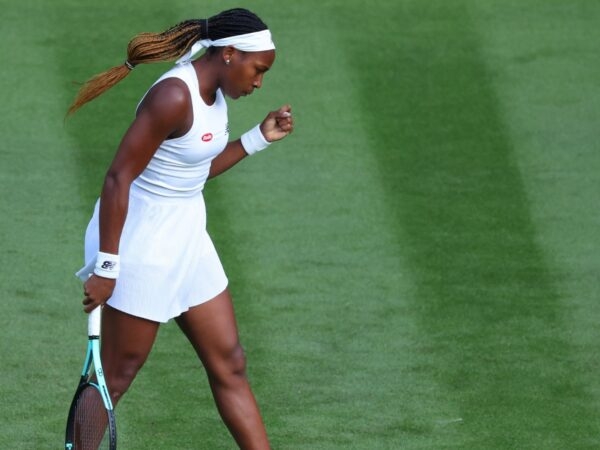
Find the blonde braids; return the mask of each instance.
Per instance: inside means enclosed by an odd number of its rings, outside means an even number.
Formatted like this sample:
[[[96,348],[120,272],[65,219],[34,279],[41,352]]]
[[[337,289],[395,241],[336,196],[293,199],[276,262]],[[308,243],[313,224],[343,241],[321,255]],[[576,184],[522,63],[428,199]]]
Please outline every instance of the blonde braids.
[[[161,33],[141,33],[137,35],[129,42],[127,50],[127,59],[123,64],[111,68],[93,77],[83,84],[66,115],[72,114],[83,105],[97,97],[124,79],[136,65],[141,64],[176,60],[180,56],[186,53],[191,46],[200,38],[200,30],[203,20],[187,20]]]
[[[224,11],[208,19],[194,19],[184,21],[160,33],[139,33],[128,44],[126,61],[122,64],[111,68],[93,77],[82,85],[76,97],[67,112],[67,116],[73,113],[86,103],[99,96],[125,78],[136,65],[156,62],[173,61],[186,53],[195,42],[201,39],[219,39],[267,29],[267,25],[255,14],[243,8],[237,8]]]

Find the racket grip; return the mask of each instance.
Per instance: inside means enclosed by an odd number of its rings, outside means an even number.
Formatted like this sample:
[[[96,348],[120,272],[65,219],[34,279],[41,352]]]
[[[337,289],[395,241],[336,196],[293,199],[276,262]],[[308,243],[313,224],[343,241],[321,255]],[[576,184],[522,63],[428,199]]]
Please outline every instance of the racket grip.
[[[101,311],[102,307],[98,306],[93,310],[89,313],[88,322],[88,337],[95,336],[100,336],[101,315]]]

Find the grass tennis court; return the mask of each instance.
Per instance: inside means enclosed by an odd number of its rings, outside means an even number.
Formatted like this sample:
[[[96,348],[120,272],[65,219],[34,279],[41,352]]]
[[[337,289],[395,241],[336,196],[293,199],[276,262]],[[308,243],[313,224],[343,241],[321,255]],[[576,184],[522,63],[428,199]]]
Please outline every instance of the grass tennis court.
[[[600,122],[600,3],[584,0],[374,0],[332,0],[292,2],[171,1],[1,0],[1,79],[0,216],[0,448],[61,449],[67,412],[85,350],[86,319],[80,308],[81,287],[73,275],[82,261],[83,234],[107,166],[143,92],[170,64],[141,67],[111,91],[63,123],[64,114],[77,89],[73,84],[122,61],[128,40],[139,31],[160,31],[184,19],[211,15],[229,7],[243,6],[258,12],[274,33],[279,55],[260,92],[239,102],[229,102],[231,134],[236,137],[285,101],[293,104],[296,133],[215,180],[206,189],[209,229],[228,273],[249,366],[249,374],[275,449],[588,449],[600,447],[600,148],[597,129]],[[120,449],[232,449],[233,443],[216,412],[205,377],[194,354],[173,322],[162,328],[151,356],[117,411]]]

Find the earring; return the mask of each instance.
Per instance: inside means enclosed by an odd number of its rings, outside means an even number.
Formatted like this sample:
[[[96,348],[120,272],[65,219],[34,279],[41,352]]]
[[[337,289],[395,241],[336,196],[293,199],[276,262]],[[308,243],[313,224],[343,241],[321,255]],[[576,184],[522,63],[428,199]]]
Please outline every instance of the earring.
[[[230,64],[230,60],[228,59],[226,60],[225,61],[226,65],[229,65]]]

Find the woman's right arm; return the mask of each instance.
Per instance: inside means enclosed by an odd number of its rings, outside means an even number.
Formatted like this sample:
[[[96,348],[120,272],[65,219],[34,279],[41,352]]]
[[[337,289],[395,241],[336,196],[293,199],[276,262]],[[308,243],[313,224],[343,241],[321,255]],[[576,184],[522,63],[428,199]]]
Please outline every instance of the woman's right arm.
[[[118,255],[120,238],[128,211],[129,193],[131,184],[145,168],[161,143],[170,136],[183,134],[191,113],[191,102],[188,90],[184,83],[177,79],[167,79],[153,87],[141,103],[135,119],[123,137],[116,154],[107,172],[101,193],[100,208],[100,252]],[[109,299],[117,281],[93,274],[84,285],[85,298],[83,302],[85,311],[89,312]]]

